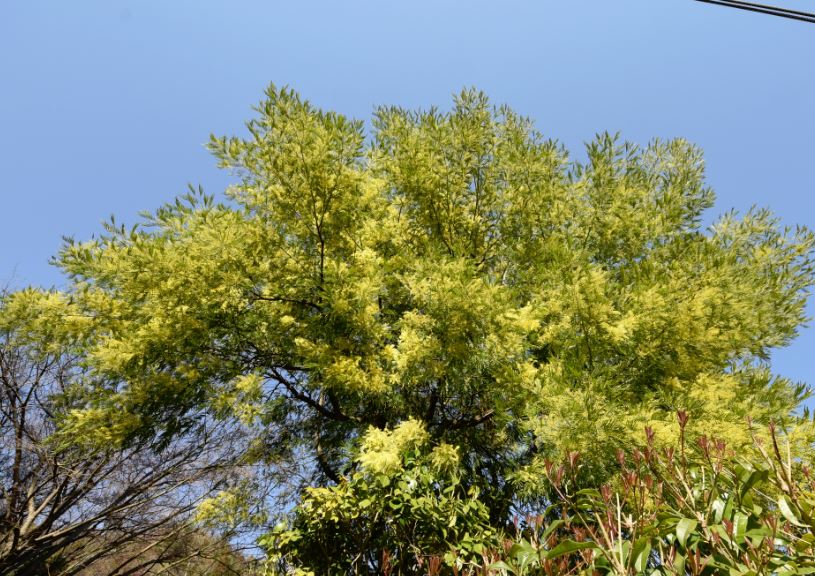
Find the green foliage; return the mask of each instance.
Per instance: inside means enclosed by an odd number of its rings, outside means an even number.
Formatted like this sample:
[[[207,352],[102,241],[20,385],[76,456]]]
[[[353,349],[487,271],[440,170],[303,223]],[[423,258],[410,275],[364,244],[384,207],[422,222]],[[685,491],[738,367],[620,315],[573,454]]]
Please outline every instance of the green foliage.
[[[653,445],[619,457],[622,470],[617,486],[574,490],[578,459],[574,457],[562,467],[549,466],[548,478],[558,495],[556,510],[530,517],[518,533],[513,544],[504,551],[487,554],[488,574],[540,575],[547,574],[609,574],[618,575],[809,574],[815,572],[815,524],[812,513],[815,503],[815,483],[807,467],[790,459],[786,436],[771,432],[769,449],[756,437],[754,450],[734,454],[722,441],[700,437],[694,448],[683,446],[657,451]]]
[[[813,282],[813,236],[808,230],[783,228],[766,209],[725,215],[707,230],[701,224],[715,198],[705,184],[701,152],[683,140],[655,141],[642,148],[603,133],[587,146],[586,162],[572,162],[561,145],[540,135],[529,120],[469,89],[456,96],[451,111],[378,108],[367,136],[361,122],[315,108],[292,91],[271,86],[243,137],[213,137],[210,146],[220,164],[237,175],[222,204],[196,190],[151,213],[131,229],[110,221],[103,236],[87,242],[68,241],[56,260],[73,281],[65,293],[20,293],[9,298],[9,310],[36,311],[31,330],[75,345],[90,376],[86,403],[63,422],[63,436],[99,444],[166,443],[192,429],[197,418],[236,419],[256,436],[247,455],[294,484],[287,493],[303,493],[301,505],[328,493],[355,501],[375,466],[384,474],[400,473],[401,451],[383,440],[410,421],[425,432],[429,444],[459,455],[457,469],[446,480],[478,493],[496,530],[508,522],[514,505],[555,499],[545,463],[581,453],[580,486],[594,488],[620,475],[616,450],[644,443],[645,424],[652,426],[655,446],[673,446],[681,433],[673,415],[680,409],[691,415],[688,434],[720,437],[736,451],[753,444],[744,420],[764,425],[775,419],[795,428],[793,455],[805,458],[811,450],[812,426],[794,414],[808,390],[770,372],[770,350],[787,344],[805,320],[806,295]],[[437,537],[439,525],[421,526]]]
[[[420,424],[410,420],[389,431],[369,430],[357,459],[361,465],[359,470],[336,486],[307,488],[294,513],[293,521],[279,525],[260,541],[269,552],[271,565],[276,573],[287,573],[293,570],[314,574],[398,574],[421,573],[421,568],[452,553],[461,562],[480,557],[488,548],[498,545],[497,532],[490,524],[488,510],[478,499],[479,491],[474,487],[466,488],[458,474],[458,457],[455,450],[445,444],[431,447],[428,436]]]
[[[311,488],[295,510],[292,525],[280,525],[263,541],[272,553],[274,573],[347,574],[438,574],[534,576],[580,574],[625,576],[744,574],[809,574],[815,572],[815,479],[806,465],[791,459],[790,436],[771,429],[767,446],[757,434],[752,449],[735,453],[722,441],[701,436],[689,447],[682,431],[678,446],[656,449],[652,430],[646,447],[618,453],[620,473],[613,483],[596,488],[581,487],[581,456],[573,452],[562,465],[547,464],[543,481],[550,483],[554,497],[545,507],[528,506],[526,518],[515,518],[515,531],[491,527],[486,510],[471,494],[463,495],[456,478],[447,486],[448,473],[429,465],[433,457],[421,453],[427,440],[418,427],[418,440],[405,442],[405,430],[375,434],[387,439],[385,453],[401,445],[403,458],[397,467],[364,466],[350,481],[331,488]],[[687,416],[681,413],[680,429],[687,429]],[[358,458],[363,462],[373,455],[362,453]]]

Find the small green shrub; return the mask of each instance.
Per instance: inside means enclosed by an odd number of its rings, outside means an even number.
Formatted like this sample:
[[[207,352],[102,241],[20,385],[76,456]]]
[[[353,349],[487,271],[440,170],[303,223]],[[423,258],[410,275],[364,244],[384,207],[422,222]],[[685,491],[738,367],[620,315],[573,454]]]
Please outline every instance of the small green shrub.
[[[410,419],[391,431],[371,430],[366,434],[358,458],[359,470],[335,487],[307,488],[289,523],[280,524],[260,541],[270,554],[270,566],[273,573],[330,574],[421,574],[440,567],[444,555],[455,549],[460,563],[471,563],[481,559],[488,549],[497,545],[499,532],[490,525],[487,507],[478,500],[479,492],[476,487],[463,484],[458,474],[458,455],[455,448],[445,444],[433,446],[423,426]]]
[[[464,486],[456,474],[456,451],[443,445],[432,448],[424,429],[412,420],[390,432],[370,431],[362,443],[359,472],[335,487],[308,489],[289,524],[282,524],[263,539],[276,573],[327,574],[396,574],[524,576],[584,574],[599,575],[786,575],[815,573],[815,482],[804,462],[790,458],[786,436],[772,427],[766,441],[755,435],[753,452],[736,454],[722,441],[703,436],[685,443],[686,414],[680,413],[681,440],[676,447],[656,449],[652,431],[646,430],[647,446],[618,454],[619,471],[614,481],[597,489],[581,487],[581,456],[574,452],[560,465],[547,461],[543,473],[553,495],[545,502],[517,504],[528,512],[511,526],[491,526],[487,509],[478,499],[478,491]]]
[[[617,455],[620,471],[616,483],[596,489],[571,490],[580,467],[578,455],[574,455],[562,466],[547,465],[546,474],[558,498],[543,514],[530,515],[501,553],[485,556],[484,573],[521,575],[586,574],[612,574],[616,575],[815,574],[815,519],[815,483],[803,462],[793,460],[776,430],[771,428],[769,447],[754,435],[755,449],[751,454],[735,454],[722,441],[700,436],[692,447],[685,445],[684,433],[677,448],[655,450],[651,431],[646,448]],[[684,432],[687,416],[680,412],[680,424]]]

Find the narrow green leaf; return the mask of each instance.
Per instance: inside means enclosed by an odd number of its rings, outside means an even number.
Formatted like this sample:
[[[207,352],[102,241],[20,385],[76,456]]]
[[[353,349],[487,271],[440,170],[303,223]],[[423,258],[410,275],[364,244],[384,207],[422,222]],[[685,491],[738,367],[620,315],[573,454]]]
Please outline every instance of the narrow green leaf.
[[[676,532],[677,538],[679,543],[683,548],[686,547],[686,542],[690,533],[694,531],[697,525],[697,521],[693,519],[683,518],[677,523]]]
[[[553,531],[559,527],[564,523],[562,519],[556,519],[548,525],[544,531],[541,535],[540,540],[541,542],[545,542]]]
[[[643,572],[646,570],[651,551],[650,539],[646,537],[638,539],[634,545],[632,552],[634,569],[638,572]]]
[[[564,540],[552,549],[545,552],[544,557],[548,559],[552,559],[578,550],[587,549],[597,549],[597,544],[593,542],[578,542],[570,540]]]
[[[784,517],[791,523],[797,526],[804,526],[797,517],[793,511],[788,501],[786,496],[782,496],[778,501],[779,509]]]

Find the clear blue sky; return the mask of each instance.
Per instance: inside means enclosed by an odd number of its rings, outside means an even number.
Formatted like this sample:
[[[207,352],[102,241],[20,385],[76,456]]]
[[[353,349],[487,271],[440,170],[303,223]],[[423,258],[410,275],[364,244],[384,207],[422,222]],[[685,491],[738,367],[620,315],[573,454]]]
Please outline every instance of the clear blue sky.
[[[0,11],[0,283],[58,285],[64,281],[47,263],[65,234],[87,239],[111,213],[131,223],[140,210],[152,209],[185,191],[188,181],[217,193],[229,182],[202,147],[210,133],[239,133],[267,83],[289,84],[317,104],[364,120],[376,104],[414,106],[447,105],[451,93],[472,85],[534,118],[541,130],[576,151],[599,130],[621,131],[625,138],[645,144],[652,137],[682,136],[705,148],[710,182],[718,194],[717,212],[759,204],[773,209],[786,223],[815,226],[815,26],[686,0],[373,1],[171,0],[1,0]],[[790,348],[774,355],[775,369],[783,374],[815,385],[815,330],[807,329]],[[814,0],[774,0],[784,6],[815,11]]]

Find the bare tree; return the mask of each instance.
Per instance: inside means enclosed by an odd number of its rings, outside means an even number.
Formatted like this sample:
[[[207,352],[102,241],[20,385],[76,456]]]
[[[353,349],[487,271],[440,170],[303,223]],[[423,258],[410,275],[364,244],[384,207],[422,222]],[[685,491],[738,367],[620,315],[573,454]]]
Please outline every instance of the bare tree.
[[[73,357],[63,352],[42,352],[48,347],[20,343],[9,330],[0,334],[0,575],[34,575],[69,576],[78,574],[115,575],[195,573],[190,566],[206,567],[197,573],[223,574],[246,572],[247,565],[223,537],[205,533],[190,520],[199,502],[236,482],[246,481],[247,468],[238,461],[245,440],[236,426],[202,416],[188,431],[160,448],[149,442],[138,442],[126,447],[86,448],[79,443],[66,447],[53,441],[60,417],[76,403],[82,371]]]

